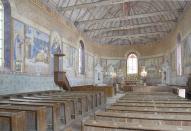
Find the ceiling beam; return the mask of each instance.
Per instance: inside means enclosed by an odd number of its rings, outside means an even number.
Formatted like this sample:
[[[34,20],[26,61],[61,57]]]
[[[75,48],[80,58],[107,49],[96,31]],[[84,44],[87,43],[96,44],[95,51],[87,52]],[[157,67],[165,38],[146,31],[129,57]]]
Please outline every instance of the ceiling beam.
[[[103,6],[111,5],[116,4],[124,3],[125,2],[140,1],[145,1],[143,0],[105,0],[101,1],[94,2],[88,3],[86,3],[75,5],[64,7],[60,7],[59,6],[58,11],[64,11],[76,9],[89,8]],[[148,1],[152,1],[150,0],[145,0]]]
[[[178,21],[175,19],[172,20],[169,20],[161,22],[152,23],[148,23],[133,25],[124,26],[118,27],[113,27],[105,28],[91,29],[85,29],[84,32],[88,32],[103,31],[111,31],[126,30],[138,28],[147,27],[157,26],[161,26],[169,23],[174,23]]]
[[[161,1],[165,1],[163,0],[105,0],[101,1],[94,2],[88,3],[86,3],[75,5],[64,7],[60,7],[59,6],[58,11],[64,11],[76,9],[89,8],[97,7],[102,6],[106,6],[110,5],[119,4],[127,2],[131,2],[140,1],[146,2]],[[166,0],[169,1],[182,1],[184,0]],[[184,1],[189,1],[190,0],[186,0]]]
[[[168,32],[166,31],[158,31],[160,32],[156,32],[144,33],[138,34],[124,35],[120,35],[106,36],[97,36],[93,38],[98,39],[104,39],[119,38],[125,39],[134,38],[138,38],[148,36],[158,35],[162,35]]]
[[[171,14],[177,11],[180,12],[184,11],[181,9],[173,9],[175,10],[160,11],[148,13],[142,14],[133,15],[129,16],[116,17],[112,18],[104,18],[98,19],[86,20],[76,21],[77,25],[80,24],[92,22],[108,22],[112,21],[125,20],[129,20],[139,18],[144,18],[148,17],[159,16]]]

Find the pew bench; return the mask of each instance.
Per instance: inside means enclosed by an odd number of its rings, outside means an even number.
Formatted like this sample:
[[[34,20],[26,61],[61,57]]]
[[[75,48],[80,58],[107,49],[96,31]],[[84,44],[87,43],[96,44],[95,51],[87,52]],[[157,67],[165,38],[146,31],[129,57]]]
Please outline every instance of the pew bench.
[[[186,100],[184,101],[163,101],[165,100],[161,101],[163,100],[159,101],[145,101],[131,100],[118,100],[115,102],[120,103],[138,103],[136,104],[140,103],[138,104],[145,103],[154,103],[152,104],[156,103],[167,104],[191,104],[191,101]]]
[[[116,106],[112,106],[107,108],[106,107],[106,111],[114,112],[129,113],[134,112],[138,113],[151,114],[170,114],[185,115],[191,115],[191,108],[184,108],[186,109],[182,108],[156,108],[142,107],[136,108],[138,107],[130,107]]]
[[[5,111],[14,112],[25,111],[26,115],[26,124],[27,128],[26,126],[27,131],[46,131],[46,121],[45,123],[46,119],[45,117],[46,113],[46,108],[44,107],[27,106],[22,106],[6,105],[2,105],[4,106],[0,106],[0,110],[1,112]]]
[[[50,96],[35,96],[36,98],[43,99],[50,99],[48,100],[53,99],[56,101],[72,101],[73,105],[71,109],[72,111],[72,119],[78,118],[77,117],[82,115],[84,107],[83,108],[82,110],[82,106],[81,99],[79,102],[79,99],[75,97],[64,97]]]
[[[76,108],[77,108],[77,103],[79,102],[75,99],[68,99],[56,98],[49,96],[35,96],[37,97],[32,96],[30,97],[22,97],[26,99],[36,100],[49,101],[53,101],[58,103],[62,103],[61,104],[63,108],[65,104],[66,109],[65,107],[65,112],[67,112],[67,116],[65,117],[70,116],[72,117],[67,119],[69,120],[67,121],[70,121],[70,119],[76,119],[74,118],[78,116],[78,112]],[[68,102],[68,106],[66,105]]]
[[[134,98],[128,97],[130,98],[120,98],[120,100],[126,100],[139,101],[184,101],[187,99],[176,98],[170,99],[172,98]]]
[[[174,95],[176,95],[172,93],[174,92],[132,92],[128,93],[128,92],[124,94],[126,95],[161,95],[159,96],[163,95],[161,96],[166,95],[164,96],[168,95],[166,96]]]
[[[185,126],[191,126],[191,115],[181,115],[163,114],[149,114],[131,113],[123,113],[109,112],[105,112],[101,111],[103,112],[97,112],[95,115],[95,120],[111,121],[116,122],[124,122],[128,123],[131,122],[140,124],[143,123],[152,123],[152,124],[157,126],[160,125],[168,125]]]
[[[82,115],[86,113],[88,111],[85,109],[88,109],[88,105],[86,103],[88,100],[86,96],[77,96],[68,94],[62,95],[64,94],[60,95],[51,95],[52,98],[67,99],[76,99],[77,103],[77,108],[75,109],[79,109],[78,112],[81,116]],[[42,95],[41,97],[43,97]],[[46,95],[45,97],[47,97]]]
[[[12,101],[26,102],[37,103],[42,103],[53,104],[57,104],[58,106],[58,110],[57,119],[59,120],[57,120],[59,128],[62,129],[63,129],[67,126],[72,122],[71,119],[71,114],[69,106],[67,102],[66,101],[62,101],[48,100],[42,100],[30,99],[30,97],[26,97],[29,99],[21,98],[23,99],[19,98],[21,99],[9,99]]]
[[[70,108],[73,103],[69,101],[64,101],[62,100],[58,101],[60,100],[48,99],[44,99],[33,97],[22,97],[27,100],[24,101],[31,102],[37,102],[42,103],[40,102],[47,103],[45,102],[50,103],[59,103],[60,105],[60,116],[61,124],[65,125],[69,123],[71,123],[72,119],[72,113]]]
[[[189,126],[180,126],[164,125],[160,125],[156,126],[152,124],[146,123],[142,124],[132,123],[119,122],[103,121],[90,120],[86,120],[83,124],[83,131],[129,131],[136,130],[157,131],[190,131],[191,127]]]
[[[86,92],[88,91],[84,92],[80,91],[81,92],[77,91],[70,91],[72,92],[67,92],[61,93],[63,92],[57,93],[51,96],[61,96],[59,95],[64,96],[75,96],[82,97],[86,96],[88,100],[91,96],[94,100],[93,103],[94,103],[94,107],[97,107],[105,104],[106,102],[105,97],[103,92],[96,91],[92,92]]]
[[[60,105],[55,103],[56,104],[50,103],[45,103],[41,102],[43,103],[33,102],[26,102],[18,100],[13,100],[9,101],[0,101],[0,105],[3,104],[7,103],[6,104],[21,106],[33,106],[42,107],[42,106],[46,107],[46,126],[47,124],[46,130],[49,131],[58,131],[59,129],[60,123],[60,119],[58,118],[60,118],[59,114],[60,112],[59,108],[60,110]]]
[[[159,104],[161,103],[157,104],[158,103],[151,104],[153,103],[149,104],[151,103],[147,104],[141,103],[142,104],[137,103],[139,104],[135,103],[115,103],[111,105],[114,106],[118,106],[133,107],[146,107],[161,108],[191,108],[191,105],[187,104]]]
[[[1,112],[0,110],[0,131],[26,131],[27,127],[26,129],[26,117],[25,117],[26,115],[24,111],[11,111]]]

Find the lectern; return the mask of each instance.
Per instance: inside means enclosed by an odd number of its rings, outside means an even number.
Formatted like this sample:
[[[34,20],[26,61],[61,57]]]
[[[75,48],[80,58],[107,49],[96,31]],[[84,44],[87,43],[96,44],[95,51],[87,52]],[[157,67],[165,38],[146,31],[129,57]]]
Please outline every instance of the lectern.
[[[71,90],[71,88],[68,80],[66,76],[66,72],[64,71],[63,70],[63,65],[62,63],[63,57],[66,55],[62,54],[54,54],[54,81],[56,84],[57,85],[61,88],[65,90]]]

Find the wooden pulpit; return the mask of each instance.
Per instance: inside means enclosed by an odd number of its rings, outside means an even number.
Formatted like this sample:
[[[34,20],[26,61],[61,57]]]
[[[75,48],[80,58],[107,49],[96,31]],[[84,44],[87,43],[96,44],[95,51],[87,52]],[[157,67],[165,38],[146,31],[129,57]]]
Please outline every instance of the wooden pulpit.
[[[66,72],[64,70],[63,72],[63,67],[62,63],[63,57],[66,55],[62,54],[54,54],[54,81],[56,84],[57,85],[61,88],[63,88],[65,90],[71,90],[71,88],[68,80],[66,76]]]

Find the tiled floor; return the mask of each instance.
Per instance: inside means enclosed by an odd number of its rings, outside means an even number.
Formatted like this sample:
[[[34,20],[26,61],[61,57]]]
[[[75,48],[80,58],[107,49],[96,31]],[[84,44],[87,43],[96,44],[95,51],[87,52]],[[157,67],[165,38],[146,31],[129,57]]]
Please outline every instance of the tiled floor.
[[[94,111],[86,116],[82,118],[82,120],[79,119],[79,120],[74,121],[71,125],[72,131],[81,131],[81,129],[82,125],[81,127],[82,121],[84,121],[89,118],[93,118],[95,112],[101,110],[105,109],[103,108],[105,107],[98,109]],[[116,100],[117,100],[124,95],[123,93],[119,93],[113,97],[107,98],[107,101],[106,106],[110,106],[111,104],[116,102]]]

